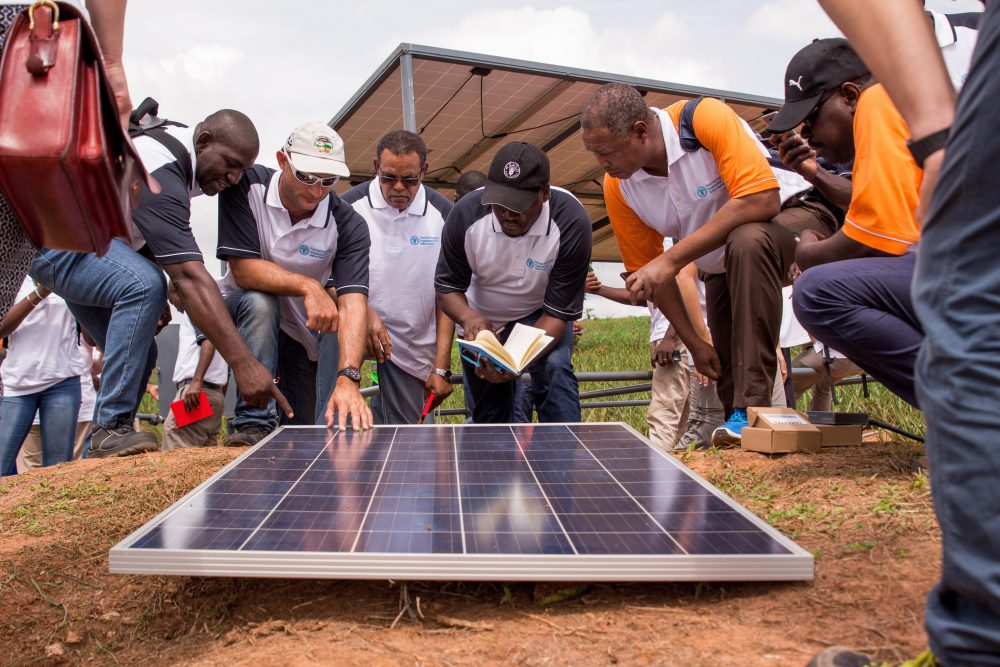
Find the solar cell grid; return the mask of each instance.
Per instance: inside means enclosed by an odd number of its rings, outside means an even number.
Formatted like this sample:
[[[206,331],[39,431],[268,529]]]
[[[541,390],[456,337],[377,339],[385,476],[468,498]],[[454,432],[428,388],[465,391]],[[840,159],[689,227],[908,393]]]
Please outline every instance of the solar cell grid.
[[[567,579],[811,579],[812,557],[622,424],[566,425],[379,427],[367,432],[332,433],[323,428],[285,428],[252,449],[111,550],[112,571],[270,576]]]

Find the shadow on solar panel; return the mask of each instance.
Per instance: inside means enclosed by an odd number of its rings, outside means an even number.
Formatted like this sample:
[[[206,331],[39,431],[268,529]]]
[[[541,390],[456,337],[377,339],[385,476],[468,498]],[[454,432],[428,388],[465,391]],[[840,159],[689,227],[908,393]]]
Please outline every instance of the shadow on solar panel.
[[[255,446],[113,548],[110,553],[111,572],[185,575],[423,580],[658,581],[803,581],[813,578],[812,556],[624,424],[382,426],[366,432],[331,432],[321,427],[285,427]]]

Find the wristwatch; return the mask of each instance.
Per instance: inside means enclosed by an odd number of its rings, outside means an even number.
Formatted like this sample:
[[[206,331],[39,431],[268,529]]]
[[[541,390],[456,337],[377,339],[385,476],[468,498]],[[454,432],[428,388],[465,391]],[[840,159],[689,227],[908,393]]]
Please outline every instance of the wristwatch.
[[[360,384],[361,380],[361,373],[359,368],[354,366],[349,366],[339,370],[337,375],[338,377],[343,376],[348,378],[356,383]]]
[[[433,368],[431,373],[441,376],[446,380],[450,382],[452,378],[452,371],[449,369],[437,368]]]
[[[950,126],[917,140],[907,140],[906,145],[918,167],[922,169],[927,158],[937,151],[945,147],[947,142],[950,129]]]

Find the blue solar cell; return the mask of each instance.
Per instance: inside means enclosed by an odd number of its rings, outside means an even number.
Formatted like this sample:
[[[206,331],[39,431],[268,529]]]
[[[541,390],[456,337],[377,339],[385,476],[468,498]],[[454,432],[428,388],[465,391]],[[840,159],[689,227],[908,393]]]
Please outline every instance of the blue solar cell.
[[[322,428],[287,428],[255,448],[123,543],[125,552],[170,552],[295,553],[388,556],[397,555],[574,557],[657,556],[686,559],[720,555],[780,556],[794,553],[785,542],[680,465],[623,426],[611,424],[381,427],[365,432],[330,432]],[[301,571],[313,573],[313,560]]]

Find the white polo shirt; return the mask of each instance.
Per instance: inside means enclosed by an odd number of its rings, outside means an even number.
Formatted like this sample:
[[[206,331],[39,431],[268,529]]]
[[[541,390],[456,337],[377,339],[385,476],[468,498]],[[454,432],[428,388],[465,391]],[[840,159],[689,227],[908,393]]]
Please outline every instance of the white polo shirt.
[[[24,396],[41,392],[68,378],[82,375],[89,361],[78,344],[76,322],[64,300],[56,294],[51,294],[31,310],[16,329],[8,338],[8,354],[0,368],[5,396]],[[35,289],[34,281],[26,277],[14,301],[19,302]]]
[[[640,169],[628,179],[615,180],[624,203],[643,223],[665,237],[685,238],[704,226],[730,199],[732,194],[728,190],[715,158],[709,150],[686,151],[682,148],[678,131],[668,113],[660,109],[650,108],[658,117],[666,152],[669,176],[657,176]],[[770,175],[777,181],[782,204],[793,196],[808,191],[812,186],[796,173],[772,166]],[[706,273],[715,274],[725,273],[725,247],[724,245],[695,260],[697,267]],[[729,111],[739,128],[753,143],[765,159],[770,155],[745,121]],[[706,97],[700,104],[708,106],[719,104],[718,100]],[[622,232],[612,212],[612,223],[617,237]],[[616,185],[605,180],[605,196],[608,197],[608,187]]]
[[[189,380],[193,377],[197,368],[201,353],[199,338],[205,339],[199,336],[187,313],[182,313],[179,324],[177,356],[173,374],[173,382],[178,383]],[[228,380],[228,365],[220,354],[216,351],[210,364],[202,380],[217,385],[225,385]]]
[[[329,288],[335,288],[337,296],[349,293],[368,293],[369,236],[366,222],[352,207],[332,192],[317,208],[311,217],[292,225],[289,213],[281,202],[277,186],[282,172],[260,165],[256,165],[246,172],[237,185],[220,193],[218,259],[253,258],[269,261],[285,269],[314,279]],[[279,296],[280,329],[305,348],[310,360],[318,359],[318,333],[306,327],[307,318],[303,297]],[[225,297],[241,290],[230,270],[220,282],[220,289]]]
[[[385,202],[378,180],[373,180],[354,187],[342,196],[367,222],[371,241],[369,260],[369,305],[376,311],[388,330],[392,343],[391,362],[414,377],[425,381],[433,368],[436,349],[436,304],[434,276],[439,254],[444,223],[453,205],[437,192],[422,185],[408,208],[402,212]]]
[[[469,193],[455,205],[445,224],[440,257],[435,278],[435,288],[440,293],[464,292],[471,308],[495,325],[501,325],[521,319],[540,309],[552,316],[565,321],[577,320],[582,314],[586,278],[591,254],[591,224],[587,212],[576,198],[566,190],[552,187],[549,201],[545,203],[535,223],[522,237],[509,237],[503,232],[490,207],[481,203],[483,189]]]
[[[935,36],[939,46],[948,72],[956,91],[960,91],[966,81],[973,53],[978,37],[978,30],[962,25],[953,25],[948,16],[939,12],[927,11],[933,21]]]

